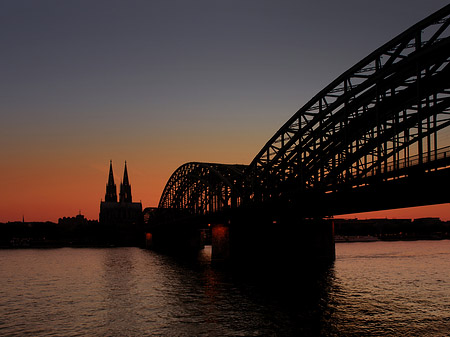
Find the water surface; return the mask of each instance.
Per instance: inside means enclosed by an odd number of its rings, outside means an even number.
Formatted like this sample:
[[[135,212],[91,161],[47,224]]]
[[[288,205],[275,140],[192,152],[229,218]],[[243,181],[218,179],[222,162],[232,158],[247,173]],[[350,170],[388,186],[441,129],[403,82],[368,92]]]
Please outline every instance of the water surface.
[[[9,336],[242,336],[353,336],[365,335],[382,336],[403,335],[446,336],[450,330],[450,241],[344,243],[336,245],[337,259],[333,266],[313,272],[292,265],[293,273],[275,274],[269,268],[252,277],[235,272],[214,268],[208,261],[210,250],[206,249],[198,261],[187,263],[149,251],[136,248],[76,249],[69,248],[49,249],[0,250],[0,335]]]

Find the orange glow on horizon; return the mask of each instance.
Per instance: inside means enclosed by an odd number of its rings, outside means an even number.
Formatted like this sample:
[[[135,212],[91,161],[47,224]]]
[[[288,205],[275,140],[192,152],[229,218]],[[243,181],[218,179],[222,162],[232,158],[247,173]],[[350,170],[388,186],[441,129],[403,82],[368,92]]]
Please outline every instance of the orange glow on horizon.
[[[108,177],[109,161],[100,168],[99,164],[88,165],[84,166],[80,163],[71,166],[55,161],[50,164],[41,162],[35,164],[32,170],[28,167],[21,166],[1,167],[0,172],[2,176],[6,175],[3,169],[8,169],[8,181],[1,186],[2,192],[0,199],[0,222],[19,221],[23,218],[27,221],[48,221],[57,222],[59,218],[76,216],[79,212],[89,219],[98,219],[100,202],[105,196],[105,190]],[[142,202],[143,207],[156,206],[165,183],[165,174],[166,168],[148,176],[137,169],[136,165],[129,164],[128,170],[132,191],[133,201]],[[123,165],[116,163],[114,167],[114,176],[118,195],[123,174]]]
[[[335,218],[340,218],[349,219],[353,218],[364,219],[379,218],[402,219],[413,219],[431,217],[435,217],[439,218],[443,221],[450,221],[450,203],[445,203],[447,204],[442,204],[425,206],[415,207],[396,209],[350,214],[335,216]]]
[[[128,162],[128,171],[132,192],[133,201],[137,202],[142,201],[143,208],[157,206],[162,192],[167,181],[175,169],[184,162],[172,160],[163,160],[154,162],[150,159],[140,158],[137,154],[128,156],[122,155],[117,160],[113,155],[103,158],[97,158],[94,153],[84,155],[83,161],[70,162],[75,155],[45,157],[49,159],[30,160],[31,164],[21,160],[4,162],[0,167],[0,176],[9,178],[1,181],[0,208],[0,222],[19,221],[24,217],[25,221],[50,221],[57,222],[59,218],[76,216],[79,212],[89,219],[98,219],[100,201],[104,199],[109,169],[109,161],[112,156],[115,182],[119,193],[120,183],[122,178],[125,158]],[[450,204],[437,205],[335,216],[338,218],[405,218],[438,217],[444,221],[450,221]],[[157,153],[154,158],[164,158],[163,154]]]

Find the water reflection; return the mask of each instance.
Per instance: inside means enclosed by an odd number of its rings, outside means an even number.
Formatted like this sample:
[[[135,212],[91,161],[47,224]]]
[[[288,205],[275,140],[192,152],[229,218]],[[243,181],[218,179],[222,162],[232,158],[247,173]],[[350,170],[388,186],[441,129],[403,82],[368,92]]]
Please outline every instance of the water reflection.
[[[218,268],[210,264],[207,250],[196,260],[181,260],[135,248],[92,249],[0,250],[0,335],[11,336],[228,336],[353,336],[368,335],[385,336],[400,335],[445,336],[450,328],[450,242],[337,244],[337,259],[333,266],[306,269],[295,264],[283,272],[272,266],[256,271],[250,268],[238,269]]]
[[[122,332],[126,326],[128,333],[136,334],[140,325],[136,318],[135,303],[139,299],[137,294],[135,293],[137,284],[134,267],[135,260],[134,255],[135,250],[131,248],[125,248],[120,250],[112,249],[104,251],[103,261],[102,286],[100,291],[104,305],[105,312],[103,317],[106,335],[113,335],[117,332]]]
[[[333,311],[331,291],[334,285],[334,265],[316,267],[312,267],[307,271],[295,266],[290,270],[283,272],[278,270],[274,275],[269,269],[265,275],[259,274],[248,277],[237,276],[238,284],[244,289],[243,293],[250,298],[253,303],[265,310],[268,332],[289,336],[293,335],[310,336],[333,335],[335,331],[332,323]]]
[[[164,333],[194,335],[275,335],[279,336],[302,335],[307,336],[332,335],[333,327],[331,322],[330,291],[334,277],[333,266],[322,266],[305,271],[299,270],[299,265],[284,271],[267,268],[266,270],[238,269],[227,268],[211,265],[208,255],[210,251],[208,247],[196,261],[163,257],[170,273],[166,278],[170,279],[169,301],[171,306],[184,309],[176,314],[170,325],[174,328]]]
[[[341,330],[348,336],[371,335],[383,336],[402,335],[443,336],[448,334],[450,323],[450,248],[450,241],[418,241],[416,242],[379,242],[368,244],[343,244],[337,245],[337,252],[340,257],[336,262],[336,267],[339,272],[333,292],[340,314],[334,317]]]

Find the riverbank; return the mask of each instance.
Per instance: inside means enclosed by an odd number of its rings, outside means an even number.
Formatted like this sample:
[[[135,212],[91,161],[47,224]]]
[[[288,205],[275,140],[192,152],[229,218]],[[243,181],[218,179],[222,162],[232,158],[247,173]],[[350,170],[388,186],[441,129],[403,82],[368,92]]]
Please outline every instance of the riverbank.
[[[395,234],[391,235],[374,236],[368,235],[369,236],[359,235],[352,235],[348,236],[338,235],[335,236],[335,243],[367,242],[390,241],[409,241],[432,240],[450,240],[450,233],[436,233],[425,235],[410,235],[401,233],[396,235]]]

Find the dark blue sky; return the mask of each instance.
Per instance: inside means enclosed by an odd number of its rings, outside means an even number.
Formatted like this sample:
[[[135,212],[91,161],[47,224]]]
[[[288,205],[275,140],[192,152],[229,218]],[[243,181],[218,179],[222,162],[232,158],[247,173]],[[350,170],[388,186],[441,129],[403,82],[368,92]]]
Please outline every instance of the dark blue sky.
[[[252,124],[257,117],[265,118],[273,131],[308,99],[338,75],[377,47],[419,20],[447,3],[443,1],[231,1],[170,1],[133,1],[7,0],[0,3],[2,56],[1,69],[2,111],[14,112],[11,122],[27,120],[64,127],[66,123],[85,125],[88,118],[99,127],[102,123],[121,123],[132,118],[153,126],[159,122],[179,122],[217,120],[234,124],[246,115]]]
[[[188,161],[249,163],[266,142],[290,116],[327,84],[362,58],[407,28],[448,3],[440,0],[343,0],[339,1],[191,0],[106,0],[1,0],[0,5],[0,42],[2,47],[0,67],[0,135],[2,163],[0,175],[15,178],[1,182],[3,191],[18,190],[17,182],[30,187],[30,199],[35,198],[51,183],[64,184],[63,176],[71,176],[76,187],[88,180],[96,201],[102,197],[109,160],[121,163],[128,159],[131,182],[139,189],[134,194],[146,204],[156,204],[167,179],[178,166]],[[47,180],[40,185],[29,180],[38,174],[61,175],[61,180]],[[77,172],[70,171],[67,163],[80,163]],[[89,208],[83,204],[74,206],[76,210]]]

